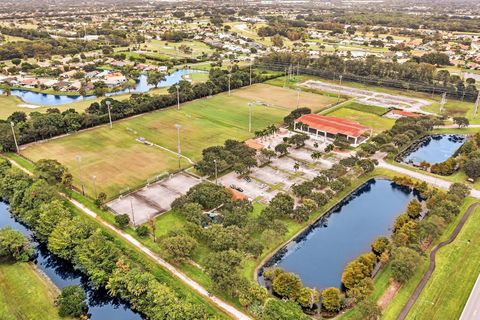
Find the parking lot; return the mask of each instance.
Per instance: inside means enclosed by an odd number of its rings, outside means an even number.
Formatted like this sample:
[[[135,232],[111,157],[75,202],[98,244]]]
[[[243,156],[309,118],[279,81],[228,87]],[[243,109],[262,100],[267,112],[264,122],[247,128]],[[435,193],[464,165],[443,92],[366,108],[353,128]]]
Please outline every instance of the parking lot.
[[[202,181],[186,173],[181,172],[170,176],[166,179],[156,182],[128,195],[119,197],[106,205],[117,214],[128,214],[132,222],[136,225],[144,223],[153,217],[170,209],[173,201],[180,196],[185,194],[191,188]]]

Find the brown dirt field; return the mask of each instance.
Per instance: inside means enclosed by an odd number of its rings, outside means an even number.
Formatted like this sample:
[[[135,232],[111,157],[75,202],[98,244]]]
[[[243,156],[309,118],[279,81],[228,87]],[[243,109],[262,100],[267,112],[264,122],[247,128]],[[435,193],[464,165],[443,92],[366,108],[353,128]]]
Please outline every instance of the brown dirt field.
[[[252,101],[260,101],[275,106],[285,108],[291,110],[295,109],[297,105],[297,91],[292,89],[279,87],[266,84],[256,84],[249,87],[246,87],[232,91],[232,95],[248,99]],[[325,109],[338,101],[336,100],[338,99],[309,92],[302,92],[300,94],[300,98],[299,103],[300,107],[309,107],[314,112],[318,112]]]
[[[381,310],[385,310],[389,304],[393,299],[395,297],[401,286],[400,283],[397,282],[393,280],[392,279],[388,288],[385,292],[380,298],[377,302],[377,303],[381,309]]]

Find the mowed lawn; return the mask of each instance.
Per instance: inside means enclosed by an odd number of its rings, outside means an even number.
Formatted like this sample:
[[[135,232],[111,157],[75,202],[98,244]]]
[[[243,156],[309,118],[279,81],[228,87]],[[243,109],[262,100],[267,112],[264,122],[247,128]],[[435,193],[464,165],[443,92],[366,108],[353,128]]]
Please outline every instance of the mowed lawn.
[[[58,294],[56,288],[45,279],[35,270],[33,266],[27,263],[14,263],[16,264],[0,263],[0,319],[4,320],[31,319],[66,319],[58,316],[58,311],[54,303],[55,298]]]
[[[341,108],[328,113],[327,115],[337,117],[348,119],[369,127],[372,128],[374,133],[379,133],[383,131],[391,128],[394,124],[395,120],[382,117],[371,113],[365,112],[360,111],[347,108]]]
[[[206,147],[223,144],[226,139],[245,140],[253,136],[253,132],[275,123],[280,123],[289,112],[286,108],[261,106],[256,105],[252,107],[252,132],[248,133],[248,122],[249,116],[248,99],[224,93],[210,98],[200,99],[181,105],[181,111],[171,108],[115,122],[112,130],[107,125],[43,143],[31,145],[22,151],[22,155],[34,161],[42,159],[55,159],[67,166],[74,177],[74,184],[79,188],[81,178],[88,194],[94,196],[94,189],[92,176],[96,176],[97,192],[105,191],[110,199],[128,187],[135,188],[146,183],[148,179],[160,174],[178,169],[178,159],[176,154],[154,147],[139,143],[135,139],[140,137],[173,151],[177,151],[177,131],[175,124],[181,124],[181,144],[182,154],[197,162],[201,157],[201,151]],[[81,156],[80,169],[76,160],[76,154]],[[186,160],[182,159],[182,167],[190,165]]]
[[[478,225],[480,225],[480,208],[477,208],[472,214],[455,241],[439,251],[436,258],[437,266],[431,278],[424,289],[416,303],[411,310],[407,319],[458,319],[460,316],[476,280],[480,272],[480,232]]]
[[[279,106],[291,110],[295,109],[297,105],[298,92],[295,90],[267,84],[257,84],[239,89],[232,92],[232,95],[248,99],[253,102],[262,102],[271,105]],[[308,107],[315,113],[322,111],[337,102],[336,98],[313,93],[301,91],[299,99],[299,107]]]

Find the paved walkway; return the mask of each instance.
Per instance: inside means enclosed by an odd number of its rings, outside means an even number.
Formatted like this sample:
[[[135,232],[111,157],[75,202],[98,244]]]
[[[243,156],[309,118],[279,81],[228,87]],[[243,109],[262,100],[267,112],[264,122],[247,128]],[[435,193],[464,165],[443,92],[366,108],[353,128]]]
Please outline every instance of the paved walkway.
[[[429,259],[430,263],[428,271],[424,274],[421,280],[417,286],[414,292],[409,299],[397,318],[397,320],[404,320],[415,303],[426,285],[435,269],[436,264],[435,260],[436,254],[438,250],[447,245],[453,242],[463,227],[467,220],[471,214],[480,204],[480,203],[474,203],[468,207],[460,222],[458,224],[448,239],[440,243],[434,247],[430,253]]]
[[[419,180],[424,181],[431,185],[444,189],[448,189],[452,183],[448,181],[426,174],[394,165],[388,163],[383,160],[379,160],[379,164],[378,167],[383,168],[406,175]],[[475,189],[471,189],[471,196],[480,199],[480,190]]]
[[[96,213],[85,206],[81,203],[73,199],[68,199],[74,206],[93,218],[101,224],[114,232],[126,240],[132,245],[147,255],[159,265],[174,275],[194,290],[204,298],[224,311],[234,319],[245,320],[251,320],[251,318],[234,307],[215,296],[211,295],[208,291],[199,284],[169,263],[154,253],[130,235],[112,225],[101,218]],[[13,165],[19,168],[23,171],[31,175],[32,173],[13,160],[9,159]]]

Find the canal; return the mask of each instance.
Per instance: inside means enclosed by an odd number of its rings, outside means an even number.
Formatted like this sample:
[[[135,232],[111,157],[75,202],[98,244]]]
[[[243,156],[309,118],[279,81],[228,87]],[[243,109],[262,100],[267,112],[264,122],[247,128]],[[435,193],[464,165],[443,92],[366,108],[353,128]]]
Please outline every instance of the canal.
[[[22,89],[12,89],[11,94],[22,99],[25,103],[42,106],[56,106],[79,101],[86,99],[93,99],[97,96],[63,95],[59,95],[36,92]],[[127,93],[145,93],[156,86],[148,84],[148,76],[142,73],[137,80],[135,89],[125,89],[105,94],[107,97]],[[189,69],[180,69],[166,76],[165,80],[158,82],[158,87],[169,87],[181,81],[185,75],[193,73],[206,72],[202,71]],[[33,107],[31,111],[35,110]],[[1,89],[0,93],[2,93]]]
[[[276,266],[299,275],[304,285],[319,289],[330,287],[341,287],[341,275],[347,263],[364,253],[369,252],[371,243],[379,236],[383,235],[387,236],[391,234],[391,228],[396,217],[404,211],[409,201],[420,195],[405,187],[398,186],[389,180],[373,179],[367,182],[311,226],[275,254],[259,271],[258,279],[261,284],[265,284],[262,275],[264,267]]]
[[[114,319],[117,320],[138,320],[142,319],[140,315],[132,311],[127,304],[117,299],[110,297],[105,289],[95,289],[89,284],[86,276],[75,268],[71,263],[57,257],[50,252],[45,245],[37,243],[32,237],[32,233],[23,225],[15,220],[11,215],[8,209],[8,205],[0,201],[0,228],[6,227],[10,227],[23,233],[32,239],[32,243],[35,247],[36,258],[34,262],[40,270],[49,277],[52,282],[60,289],[69,285],[79,285],[84,289],[87,294],[87,298],[89,319],[96,320]]]

